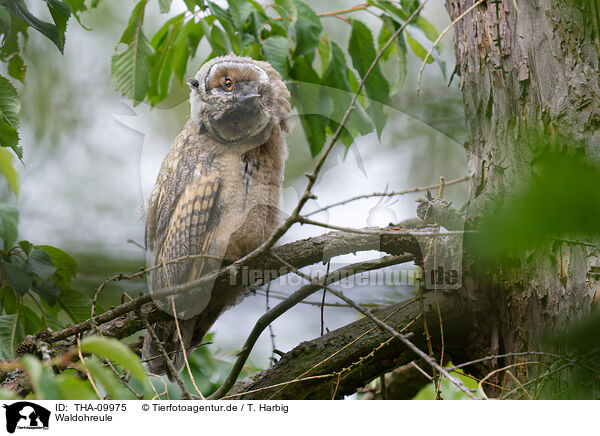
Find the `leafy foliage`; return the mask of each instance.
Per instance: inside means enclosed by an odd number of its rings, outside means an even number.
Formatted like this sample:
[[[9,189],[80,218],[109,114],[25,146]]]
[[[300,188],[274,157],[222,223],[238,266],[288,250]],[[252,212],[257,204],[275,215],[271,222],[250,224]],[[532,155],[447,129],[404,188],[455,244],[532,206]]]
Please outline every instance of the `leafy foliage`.
[[[44,0],[53,22],[47,22],[40,19],[31,12],[23,0],[0,0],[0,62],[6,63],[9,76],[24,84],[27,69],[22,56],[27,42],[30,27],[42,34],[52,42],[62,54],[64,50],[67,25],[71,15],[80,21],[79,13],[97,6],[99,0],[88,0],[88,4],[83,0]],[[23,149],[18,145],[19,139],[17,130],[19,125],[19,115],[21,104],[17,91],[6,77],[0,76],[0,147],[10,147],[21,160],[23,156]],[[5,169],[11,165],[4,159],[1,170],[6,176],[9,171]],[[16,194],[18,189],[11,187]]]
[[[140,0],[135,7],[130,16],[129,23],[122,36],[119,43],[126,44],[126,48],[122,51],[118,52],[112,57],[111,66],[112,84],[115,89],[122,92],[123,95],[138,102],[145,96],[149,86],[151,73],[149,59],[152,54],[152,48],[148,40],[142,30],[144,15],[147,0]]]
[[[328,136],[336,130],[358,87],[381,48],[419,5],[418,0],[405,0],[401,2],[373,1],[359,5],[356,14],[345,21],[352,27],[348,41],[334,41],[326,34],[326,14],[318,14],[301,0],[276,0],[266,7],[253,0],[230,0],[226,4],[200,0],[183,0],[188,11],[167,18],[154,35],[145,36],[144,25],[146,7],[154,0],[137,0],[110,62],[112,87],[135,104],[146,101],[155,106],[167,98],[173,78],[183,85],[191,59],[195,58],[199,46],[204,40],[211,49],[205,60],[230,53],[269,61],[287,82],[312,154],[318,155]],[[73,288],[71,283],[77,272],[77,262],[67,253],[55,247],[18,240],[18,213],[15,208],[0,203],[0,359],[13,359],[27,373],[37,399],[78,399],[151,397],[148,390],[151,386],[139,358],[123,342],[103,337],[86,337],[78,347],[64,353],[73,361],[71,367],[55,373],[57,356],[50,360],[27,355],[18,358],[16,349],[27,337],[45,329],[55,331],[90,318],[90,297]],[[18,132],[21,102],[15,85],[25,84],[27,69],[23,57],[30,29],[42,33],[63,54],[67,24],[72,15],[81,25],[81,14],[96,6],[100,0],[44,0],[53,22],[43,21],[30,12],[24,0],[0,0],[0,62],[5,62],[8,77],[0,76],[0,147],[0,168],[13,192],[18,195],[19,183],[9,148],[22,160],[23,154]],[[406,76],[407,46],[422,58],[437,36],[435,28],[422,17],[407,27],[407,34],[398,36],[381,59],[394,65],[389,70],[376,65],[340,138],[348,146],[359,136],[375,130],[380,136],[386,121],[383,106],[390,103],[392,95],[400,90]],[[189,356],[193,375],[204,394],[214,391],[227,374],[230,364],[214,358],[204,346]],[[359,15],[366,8],[382,20],[377,38]],[[172,0],[155,0],[161,13],[166,15],[171,10]],[[127,387],[121,379],[125,373],[132,376]],[[0,390],[0,398],[15,398],[12,394]],[[435,49],[433,59],[444,67]],[[183,377],[189,386],[191,382],[185,373]],[[112,370],[105,365],[112,361]]]
[[[0,75],[0,146],[5,147],[9,147],[13,149],[19,158],[22,158],[22,148],[18,146],[19,138],[17,129],[19,124],[19,115],[21,104],[17,91],[7,78]]]
[[[89,318],[91,302],[89,297],[71,287],[71,281],[75,276],[77,269],[77,263],[69,254],[55,247],[44,245],[34,245],[27,241],[21,241],[15,245],[18,235],[17,229],[18,213],[14,208],[0,204],[0,357],[10,358],[15,356],[16,346],[25,339],[25,335],[31,335],[48,328],[52,330],[61,329],[72,323],[77,323]]]
[[[102,398],[119,399],[151,398],[151,387],[147,376],[137,356],[126,346],[115,339],[97,336],[89,336],[82,341],[79,347],[67,351],[61,358],[68,362],[75,356],[85,354],[89,355],[72,365],[73,369],[67,369],[57,375],[50,369],[51,365],[31,355],[23,355],[17,362],[27,374],[34,392],[36,399],[60,399],[65,400],[84,399],[89,400],[98,399],[99,394]],[[134,377],[135,387],[130,386],[132,390],[127,389],[121,379],[121,374],[128,374]],[[114,372],[109,369],[102,360],[113,363]]]
[[[184,1],[189,11],[168,19],[150,40],[150,45],[142,32],[144,7],[149,0],[141,0],[136,5],[120,43],[127,44],[127,48],[114,56],[111,68],[114,88],[137,103],[143,99],[155,106],[166,98],[173,77],[182,84],[189,61],[194,58],[198,45],[205,39],[212,50],[205,60],[232,52],[238,55],[269,61],[288,82],[312,154],[316,155],[321,151],[327,136],[335,131],[350,100],[379,50],[418,6],[418,1],[405,1],[400,4],[387,1],[370,1],[358,9],[368,9],[381,19],[382,26],[376,42],[370,28],[356,17],[348,21],[353,28],[348,43],[331,41],[325,32],[321,16],[300,0],[278,0],[266,7],[254,1],[229,0],[227,9],[212,1]],[[408,25],[406,35],[400,35],[384,55],[384,59],[394,59],[400,66],[400,71],[389,77],[377,64],[366,85],[366,94],[359,100],[360,106],[348,123],[341,140],[348,146],[356,136],[375,130],[380,135],[387,120],[382,106],[390,103],[391,94],[399,91],[406,76],[406,50],[408,46],[419,56],[424,57],[437,37],[434,26],[420,16],[415,22]],[[350,69],[340,46],[347,46],[353,63]],[[445,67],[435,49],[431,62],[437,60],[443,72]],[[160,12],[168,11],[170,2],[160,0]]]

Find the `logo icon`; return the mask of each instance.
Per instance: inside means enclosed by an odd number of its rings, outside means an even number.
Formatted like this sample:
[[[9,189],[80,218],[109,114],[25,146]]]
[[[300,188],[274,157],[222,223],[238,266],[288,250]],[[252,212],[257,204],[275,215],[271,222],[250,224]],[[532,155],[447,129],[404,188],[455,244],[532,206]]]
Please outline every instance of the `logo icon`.
[[[13,433],[17,427],[20,429],[48,429],[51,412],[45,408],[32,402],[22,401],[8,405],[4,405],[6,417],[6,428],[9,433]]]

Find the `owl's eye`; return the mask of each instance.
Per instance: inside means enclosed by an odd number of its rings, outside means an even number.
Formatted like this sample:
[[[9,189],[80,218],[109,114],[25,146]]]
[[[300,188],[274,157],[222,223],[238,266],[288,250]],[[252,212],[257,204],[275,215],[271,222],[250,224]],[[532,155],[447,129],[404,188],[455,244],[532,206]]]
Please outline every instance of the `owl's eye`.
[[[224,81],[223,88],[227,91],[232,91],[233,87],[233,80],[232,82],[231,78],[228,77],[224,79]]]

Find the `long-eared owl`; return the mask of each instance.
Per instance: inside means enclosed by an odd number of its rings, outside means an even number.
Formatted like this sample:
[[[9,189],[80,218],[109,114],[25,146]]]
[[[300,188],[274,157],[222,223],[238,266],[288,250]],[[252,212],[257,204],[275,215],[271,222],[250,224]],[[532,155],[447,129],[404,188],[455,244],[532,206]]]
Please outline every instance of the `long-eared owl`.
[[[150,275],[149,282],[152,292],[195,280],[203,275],[247,254],[264,242],[278,225],[284,166],[287,152],[283,134],[291,130],[289,93],[279,73],[267,63],[243,57],[227,56],[213,59],[204,64],[193,79],[189,79],[191,115],[183,130],[176,138],[161,166],[148,206],[146,224],[146,244],[149,266],[158,266]],[[213,292],[212,283],[204,283],[192,292],[178,297],[155,298],[155,303],[163,310],[178,318],[182,339],[188,355],[199,343],[220,314],[239,299],[242,287],[233,285],[230,290]],[[154,323],[153,328],[178,371],[184,366],[184,359],[174,319]],[[151,337],[146,333],[141,357],[147,361],[149,371],[156,374],[167,373],[167,365]]]

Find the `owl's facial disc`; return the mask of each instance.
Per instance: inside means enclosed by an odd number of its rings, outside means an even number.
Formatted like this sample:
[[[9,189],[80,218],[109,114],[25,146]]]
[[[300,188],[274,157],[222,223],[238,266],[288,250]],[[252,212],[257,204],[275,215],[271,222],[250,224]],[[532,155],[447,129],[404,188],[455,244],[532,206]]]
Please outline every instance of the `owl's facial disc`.
[[[259,137],[270,124],[271,114],[268,105],[270,98],[270,87],[267,74],[259,66],[246,62],[239,62],[232,59],[214,64],[207,72],[204,83],[189,83],[192,89],[197,88],[205,103],[202,120],[209,134],[219,140],[228,143],[235,143]]]

